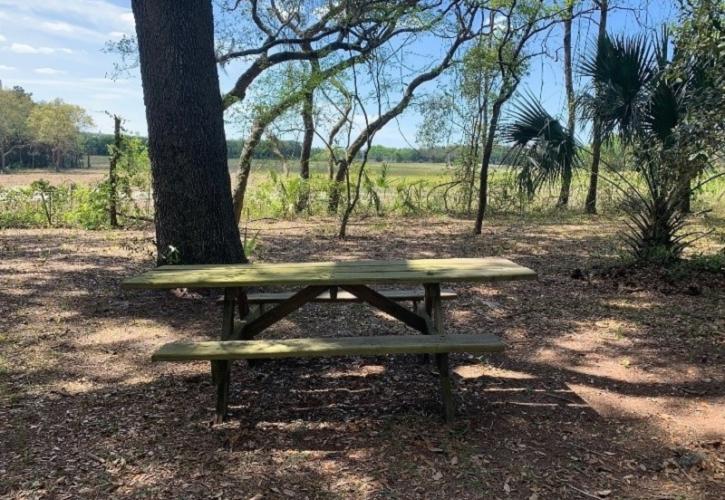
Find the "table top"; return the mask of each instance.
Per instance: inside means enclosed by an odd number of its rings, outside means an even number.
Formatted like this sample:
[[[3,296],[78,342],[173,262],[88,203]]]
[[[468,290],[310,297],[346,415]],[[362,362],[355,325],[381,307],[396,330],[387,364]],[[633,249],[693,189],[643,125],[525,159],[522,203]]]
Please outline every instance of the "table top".
[[[485,258],[459,258],[382,261],[356,261],[277,263],[182,265],[171,265],[163,266],[123,281],[122,287],[128,289],[156,289],[234,287],[277,285],[295,285],[299,286],[318,285],[344,285],[409,283],[413,284],[455,282],[485,282],[536,279],[537,275],[534,271],[503,258],[489,257]]]

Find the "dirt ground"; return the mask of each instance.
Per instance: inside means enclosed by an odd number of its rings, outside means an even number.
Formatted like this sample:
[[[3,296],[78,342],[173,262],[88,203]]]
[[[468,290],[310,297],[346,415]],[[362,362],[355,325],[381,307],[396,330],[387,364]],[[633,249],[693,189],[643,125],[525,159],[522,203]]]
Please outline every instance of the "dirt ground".
[[[70,169],[57,172],[52,169],[41,169],[17,171],[7,174],[0,174],[0,188],[25,187],[34,181],[39,180],[45,180],[49,181],[51,185],[57,185],[74,183],[82,185],[89,185],[93,183],[101,181],[107,173],[107,168],[94,167],[90,169]]]
[[[192,294],[120,290],[121,278],[152,267],[151,233],[126,231],[16,230],[0,231],[0,496],[7,498],[508,498],[531,500],[549,498],[725,498],[725,307],[725,277],[706,273],[676,277],[648,270],[606,269],[617,263],[616,226],[604,221],[551,225],[500,220],[487,227],[481,237],[469,236],[471,221],[444,219],[371,220],[352,226],[346,242],[335,239],[333,221],[270,222],[258,226],[261,244],[254,258],[269,261],[502,255],[539,272],[539,281],[489,285],[455,285],[459,298],[444,305],[450,333],[493,332],[509,345],[505,353],[486,356],[452,355],[459,415],[451,426],[441,424],[436,375],[413,356],[274,361],[252,368],[238,362],[234,367],[230,422],[210,427],[214,402],[208,363],[152,364],[149,355],[160,343],[216,336],[222,312],[215,298]],[[275,326],[268,335],[277,337],[400,334],[407,328],[359,305],[310,305]]]

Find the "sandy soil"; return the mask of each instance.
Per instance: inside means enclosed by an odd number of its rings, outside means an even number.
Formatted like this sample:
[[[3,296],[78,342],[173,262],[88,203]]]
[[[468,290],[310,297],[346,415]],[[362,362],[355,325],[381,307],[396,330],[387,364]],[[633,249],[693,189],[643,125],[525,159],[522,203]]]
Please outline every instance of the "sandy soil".
[[[481,357],[452,355],[459,415],[448,428],[440,422],[435,374],[413,356],[272,361],[251,369],[241,362],[233,367],[232,418],[222,426],[209,426],[214,404],[208,364],[151,364],[150,352],[165,341],[213,337],[219,331],[221,310],[213,296],[120,290],[120,279],[152,266],[151,233],[126,231],[12,230],[0,232],[0,496],[8,498],[427,498],[725,498],[725,381],[724,376],[725,280],[722,274],[700,274],[677,278],[646,270],[603,269],[616,263],[616,228],[602,221],[573,225],[532,225],[502,221],[487,227],[482,237],[469,236],[471,222],[446,219],[371,220],[351,227],[351,239],[335,240],[333,221],[271,222],[259,225],[261,246],[254,258],[265,261],[502,255],[539,271],[539,281],[477,286],[452,286],[461,297],[444,305],[451,333],[489,331],[501,336],[509,346],[506,353]],[[405,334],[405,327],[360,305],[311,305],[273,327],[269,336]]]
[[[74,183],[82,185],[89,185],[101,181],[107,173],[107,168],[94,167],[90,169],[70,169],[57,172],[53,169],[38,169],[19,171],[7,174],[0,174],[0,188],[21,187],[25,187],[30,185],[34,181],[43,179],[49,181],[51,185],[57,185]]]

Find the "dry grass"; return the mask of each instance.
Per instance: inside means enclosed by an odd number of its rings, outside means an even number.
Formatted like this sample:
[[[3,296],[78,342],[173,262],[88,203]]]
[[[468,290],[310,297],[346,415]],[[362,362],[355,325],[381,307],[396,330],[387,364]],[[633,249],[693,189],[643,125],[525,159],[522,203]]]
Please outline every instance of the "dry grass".
[[[442,426],[439,417],[435,375],[411,356],[268,362],[252,370],[239,362],[233,371],[232,420],[223,426],[209,427],[213,404],[208,363],[151,365],[149,353],[164,341],[217,335],[221,312],[214,299],[158,292],[123,292],[119,280],[151,265],[149,232],[5,231],[0,236],[0,493],[7,498],[253,498],[540,498],[723,498],[725,470],[722,440],[725,418],[723,275],[701,273],[676,279],[648,270],[603,269],[616,263],[616,228],[598,219],[575,224],[542,225],[502,220],[488,226],[481,237],[470,236],[470,220],[378,220],[353,226],[348,241],[334,239],[334,220],[259,224],[261,246],[256,258],[268,261],[502,255],[539,271],[540,281],[483,286],[456,285],[460,298],[445,305],[451,331],[467,333],[485,330],[501,335],[510,347],[505,354],[484,357],[454,356],[459,416],[451,427]],[[330,335],[372,335],[405,331],[403,327],[361,305],[313,305],[289,317],[270,332],[273,336]]]

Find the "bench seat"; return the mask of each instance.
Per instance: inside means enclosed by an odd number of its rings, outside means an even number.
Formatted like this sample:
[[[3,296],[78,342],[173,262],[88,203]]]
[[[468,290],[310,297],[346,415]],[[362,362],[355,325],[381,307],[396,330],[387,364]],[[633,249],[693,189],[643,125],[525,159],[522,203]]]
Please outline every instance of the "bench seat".
[[[293,296],[295,292],[273,292],[271,293],[249,293],[247,299],[250,304],[275,304],[287,300]],[[424,298],[423,290],[413,289],[398,289],[396,290],[378,290],[379,293],[389,299],[397,301],[422,301]],[[349,292],[341,290],[337,292],[336,298],[332,298],[329,291],[325,291],[310,301],[312,302],[361,302],[361,300]],[[452,300],[458,296],[455,292],[449,290],[441,291],[441,300]]]
[[[198,342],[168,343],[159,348],[152,356],[152,361],[174,361],[179,362],[199,360],[228,360],[270,358],[344,356],[370,356],[390,354],[436,354],[461,352],[476,353],[499,352],[504,350],[505,346],[499,337],[491,334],[477,334],[475,335],[422,335],[321,338],[310,338],[267,340],[206,341]]]

